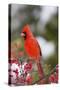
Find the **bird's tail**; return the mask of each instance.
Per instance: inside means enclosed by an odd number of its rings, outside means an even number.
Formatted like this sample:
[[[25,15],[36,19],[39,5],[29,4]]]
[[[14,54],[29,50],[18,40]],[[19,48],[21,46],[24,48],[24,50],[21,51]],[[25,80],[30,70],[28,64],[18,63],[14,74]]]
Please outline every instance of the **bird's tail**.
[[[39,76],[41,79],[44,77],[44,72],[42,66],[40,62],[38,63],[37,61],[37,64]]]

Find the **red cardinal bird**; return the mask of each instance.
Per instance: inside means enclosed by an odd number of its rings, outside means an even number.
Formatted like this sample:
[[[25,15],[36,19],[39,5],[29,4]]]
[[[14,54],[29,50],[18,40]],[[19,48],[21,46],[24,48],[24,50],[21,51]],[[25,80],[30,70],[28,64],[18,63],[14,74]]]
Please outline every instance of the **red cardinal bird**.
[[[42,54],[41,51],[41,49],[37,41],[33,35],[30,29],[29,25],[25,25],[22,30],[21,36],[24,38],[24,47],[27,54],[28,56],[29,54],[29,57],[33,58],[31,59],[35,61],[38,67],[38,72],[41,79],[44,75],[42,67],[40,62]]]

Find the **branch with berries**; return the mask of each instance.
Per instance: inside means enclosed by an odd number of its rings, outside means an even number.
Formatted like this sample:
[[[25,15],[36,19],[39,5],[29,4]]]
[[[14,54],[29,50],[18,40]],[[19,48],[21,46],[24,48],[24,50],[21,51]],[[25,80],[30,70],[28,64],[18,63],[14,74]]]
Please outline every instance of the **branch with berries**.
[[[33,70],[32,69],[32,62],[28,62],[30,63],[24,61],[23,63],[22,61],[22,63],[17,60],[11,60],[9,63],[9,75],[10,79],[9,79],[11,84],[18,85],[28,85],[41,84],[55,83],[58,83],[58,65],[55,66],[51,71],[52,72],[48,71],[50,72],[43,77],[38,79],[39,80],[34,81],[35,77],[34,79],[34,74],[32,78],[31,74],[32,70],[33,72],[35,71]],[[42,67],[42,69],[43,69],[43,68]],[[36,77],[37,77],[37,76],[36,75]]]
[[[45,76],[42,78],[32,83],[32,85],[37,84],[46,84],[47,82],[50,83],[58,83],[58,65],[55,65],[57,66],[53,68],[50,73]]]

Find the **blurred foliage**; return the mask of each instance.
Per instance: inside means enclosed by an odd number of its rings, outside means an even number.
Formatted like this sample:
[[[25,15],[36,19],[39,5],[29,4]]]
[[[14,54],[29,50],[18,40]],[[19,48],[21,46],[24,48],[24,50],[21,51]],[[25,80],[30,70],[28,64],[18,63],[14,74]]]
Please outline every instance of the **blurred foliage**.
[[[33,80],[32,84],[33,83],[38,80],[39,80],[38,72],[36,71],[34,72],[32,72],[32,76],[34,76]]]
[[[45,63],[43,67],[44,69],[44,74],[47,75],[50,73],[51,69],[51,65],[46,64]]]
[[[57,13],[53,16],[52,17],[48,23],[47,23],[45,27],[46,29],[45,36],[48,41],[53,41],[55,45],[55,51],[54,55],[48,58],[45,63],[50,64],[52,68],[55,67],[56,64],[58,64],[58,10]]]
[[[20,27],[16,30],[12,30],[13,32],[11,34],[11,39],[13,40],[18,37],[20,37],[20,33],[22,28],[25,24],[29,24],[34,26],[34,34],[36,35],[40,33],[38,32],[37,31],[37,25],[40,17],[40,13],[42,9],[42,7],[38,6],[29,5],[25,5],[27,6],[23,8],[18,10],[18,15],[21,16],[21,14],[24,19],[24,20],[21,21],[21,23]],[[34,13],[37,12],[36,14],[38,15],[35,15]],[[25,18],[24,17],[25,14]]]
[[[52,16],[52,17],[48,23],[46,25],[46,34],[45,35],[48,40],[54,40],[55,44],[57,44],[58,38],[58,14],[57,16],[58,12],[56,15]]]

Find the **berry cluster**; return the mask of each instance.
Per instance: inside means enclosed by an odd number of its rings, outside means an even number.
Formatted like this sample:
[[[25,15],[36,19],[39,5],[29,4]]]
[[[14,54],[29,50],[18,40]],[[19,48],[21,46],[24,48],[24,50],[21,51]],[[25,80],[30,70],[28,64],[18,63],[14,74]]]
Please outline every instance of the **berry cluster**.
[[[32,69],[32,63],[23,62],[22,65],[19,61],[18,63],[18,60],[11,60],[9,63],[9,76],[11,80],[11,83],[14,84],[23,84],[21,85],[26,84],[31,84],[32,82],[32,75],[31,77],[30,72]]]
[[[55,69],[56,69],[54,73],[50,75],[49,79],[49,83],[58,83],[58,65],[56,65]]]

